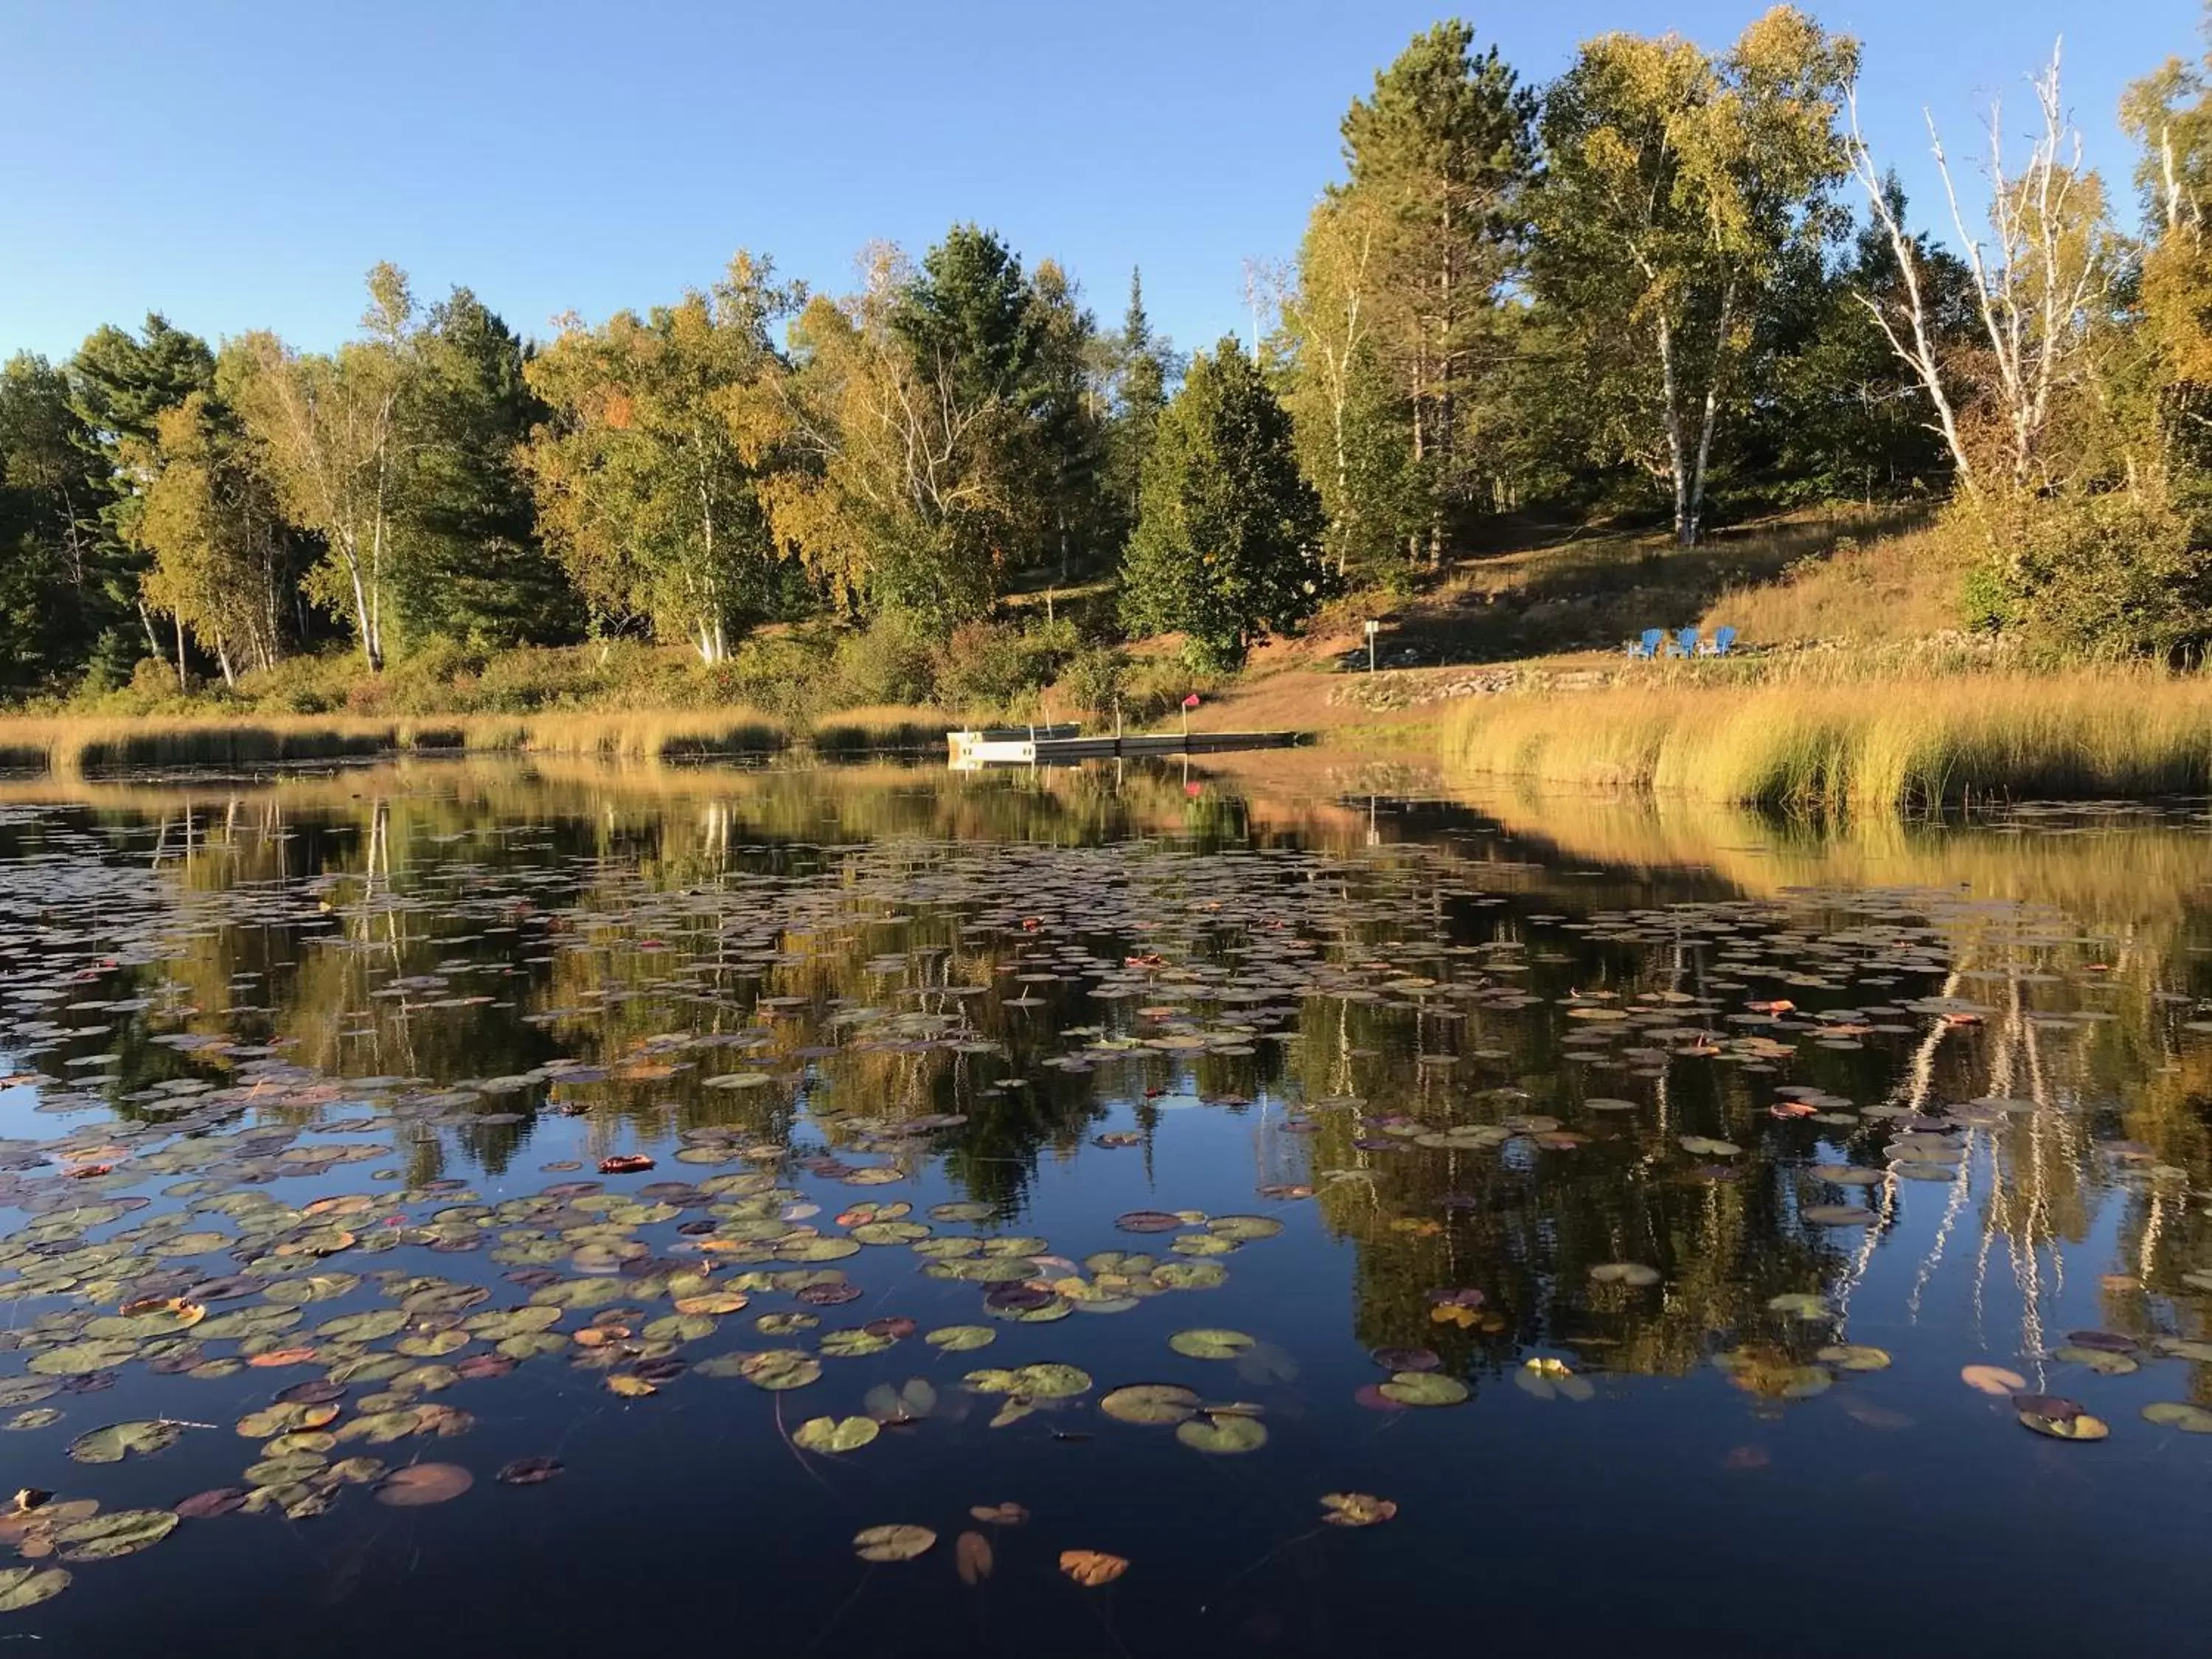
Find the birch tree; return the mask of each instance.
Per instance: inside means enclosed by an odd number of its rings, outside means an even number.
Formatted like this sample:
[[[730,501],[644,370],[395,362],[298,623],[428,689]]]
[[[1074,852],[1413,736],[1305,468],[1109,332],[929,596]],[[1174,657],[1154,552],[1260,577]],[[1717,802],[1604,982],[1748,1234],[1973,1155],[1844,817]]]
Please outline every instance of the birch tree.
[[[181,404],[154,416],[154,437],[138,459],[145,483],[135,533],[155,558],[144,586],[149,605],[173,617],[216,659],[227,683],[234,683],[240,671],[272,667],[283,654],[283,621],[291,580],[287,532],[269,482],[255,465],[233,416],[206,393],[194,391]]]
[[[1956,237],[1969,266],[1985,366],[1974,389],[1978,407],[1963,412],[1946,379],[1949,368],[1936,348],[1923,264],[1852,109],[1850,152],[1853,169],[1905,274],[1905,292],[1898,302],[1866,300],[1896,351],[1918,377],[1967,496],[1978,501],[1996,487],[2016,493],[2063,483],[2051,440],[2066,397],[2091,385],[2100,324],[2110,319],[2124,251],[2109,221],[2101,180],[2082,165],[2081,135],[2067,118],[2062,97],[2059,52],[2031,82],[2038,122],[2025,156],[2015,161],[2006,143],[2002,104],[1993,104],[1987,125],[1987,218],[1978,224],[1964,208],[1951,163],[1932,113],[1924,117]],[[1978,445],[1966,416],[1976,413],[1996,436],[1994,445]]]
[[[400,415],[411,371],[409,336],[415,308],[404,274],[386,263],[373,269],[368,283],[371,303],[362,319],[362,335],[329,356],[299,353],[267,331],[250,334],[237,345],[247,365],[235,395],[238,410],[264,456],[281,503],[291,521],[323,537],[327,554],[307,579],[310,596],[346,617],[369,672],[380,672],[385,664],[387,586],[393,564],[401,555],[399,528],[407,501],[409,453]]]
[[[1765,285],[1790,246],[1836,235],[1841,225],[1832,196],[1850,165],[1837,124],[1856,62],[1856,46],[1785,5],[1753,21],[1726,55],[1717,59],[1680,36],[1603,35],[1583,45],[1572,68],[1547,92],[1541,131],[1546,172],[1536,201],[1535,287],[1585,349],[1602,356],[1632,351],[1644,365],[1633,384],[1647,440],[1634,452],[1668,489],[1676,541],[1687,547],[1699,539],[1720,416],[1732,397]]]
[[[1430,506],[1408,437],[1415,422],[1409,398],[1393,374],[1377,321],[1385,302],[1378,292],[1389,228],[1373,193],[1340,187],[1328,191],[1314,209],[1301,245],[1295,283],[1283,295],[1280,307],[1290,363],[1284,400],[1293,418],[1302,463],[1316,488],[1327,519],[1326,554],[1338,576],[1387,561],[1395,550],[1426,538]]]
[[[710,665],[727,657],[733,626],[755,612],[783,555],[770,531],[757,474],[732,429],[732,411],[775,363],[772,327],[798,303],[799,289],[777,283],[768,262],[740,253],[722,283],[641,316],[623,311],[596,329],[568,319],[557,338],[526,366],[529,386],[554,411],[533,433],[522,457],[537,501],[541,532],[605,628],[642,621],[663,637],[684,639]]]

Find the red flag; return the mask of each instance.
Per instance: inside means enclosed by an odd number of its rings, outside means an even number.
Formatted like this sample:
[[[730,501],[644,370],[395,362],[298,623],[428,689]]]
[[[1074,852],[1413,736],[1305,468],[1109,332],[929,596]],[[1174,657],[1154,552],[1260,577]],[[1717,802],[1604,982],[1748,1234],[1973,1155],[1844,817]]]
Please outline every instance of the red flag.
[[[1182,705],[1183,708],[1188,709],[1196,708],[1200,706],[1200,701],[1199,695],[1194,692],[1187,696]]]

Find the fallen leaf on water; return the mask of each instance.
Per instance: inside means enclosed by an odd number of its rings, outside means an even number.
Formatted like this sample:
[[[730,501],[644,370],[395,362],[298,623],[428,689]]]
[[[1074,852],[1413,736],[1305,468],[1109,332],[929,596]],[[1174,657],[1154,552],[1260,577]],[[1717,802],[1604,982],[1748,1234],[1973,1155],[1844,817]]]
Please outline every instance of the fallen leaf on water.
[[[1085,1550],[1066,1550],[1060,1553],[1059,1560],[1060,1571],[1080,1585],[1093,1588],[1102,1586],[1118,1579],[1130,1565],[1126,1559],[1101,1552]]]
[[[1030,1512],[1021,1504],[1011,1501],[994,1505],[972,1505],[969,1513],[977,1521],[996,1525],[1018,1525],[1025,1523],[1030,1518]]]
[[[514,1486],[528,1486],[539,1484],[555,1478],[563,1472],[564,1466],[556,1458],[546,1455],[533,1455],[515,1460],[501,1468],[495,1477],[501,1483]]]
[[[988,1540],[980,1533],[965,1530],[956,1541],[956,1569],[961,1580],[972,1587],[990,1577],[994,1565],[994,1553]]]
[[[602,1159],[599,1166],[599,1171],[605,1174],[622,1174],[640,1172],[654,1168],[654,1161],[652,1158],[640,1154],[613,1156]]]

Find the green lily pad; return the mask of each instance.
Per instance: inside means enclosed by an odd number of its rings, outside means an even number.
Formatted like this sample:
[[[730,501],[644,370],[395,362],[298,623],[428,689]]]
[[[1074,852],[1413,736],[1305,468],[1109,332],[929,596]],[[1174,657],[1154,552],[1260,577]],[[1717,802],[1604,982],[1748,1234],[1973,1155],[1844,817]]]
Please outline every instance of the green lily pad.
[[[26,1368],[35,1375],[61,1376],[87,1375],[123,1365],[137,1356],[137,1346],[134,1341],[116,1340],[97,1340],[69,1344],[33,1354]]]
[[[996,1340],[998,1333],[990,1327],[977,1325],[958,1325],[937,1328],[926,1334],[923,1340],[927,1345],[945,1352],[969,1352],[986,1346]]]
[[[1072,1398],[1089,1391],[1095,1385],[1090,1374],[1073,1365],[1057,1363],[1038,1363],[1023,1366],[1012,1371],[1012,1393],[1028,1399],[1054,1399]]]
[[[871,1417],[857,1416],[839,1419],[825,1416],[808,1419],[792,1433],[793,1443],[804,1449],[826,1453],[845,1453],[857,1450],[876,1439],[880,1432],[878,1423]]]
[[[0,1613],[19,1611],[47,1601],[68,1587],[72,1581],[71,1572],[61,1567],[23,1567],[0,1570]]]
[[[67,1455],[80,1463],[100,1464],[119,1462],[131,1455],[149,1455],[167,1449],[181,1437],[184,1425],[162,1419],[127,1421],[90,1431],[70,1443]]]
[[[2160,1401],[2144,1406],[2141,1411],[2142,1417],[2151,1423],[2193,1434],[2212,1433],[2212,1409],[2186,1402]]]
[[[1270,1218],[1250,1215],[1225,1215],[1212,1218],[1206,1224],[1206,1231],[1218,1237],[1245,1242],[1274,1237],[1283,1231],[1283,1223]]]
[[[410,1316],[403,1309],[374,1309],[356,1313],[338,1316],[316,1327],[313,1334],[322,1340],[340,1342],[368,1343],[397,1334],[406,1328]]]
[[[1185,1420],[1176,1425],[1176,1440],[1199,1452],[1214,1455],[1238,1455],[1256,1450],[1267,1443],[1267,1434],[1265,1425],[1254,1417],[1232,1413]]]
[[[791,1350],[770,1349],[748,1355],[739,1363],[738,1374],[758,1387],[773,1391],[783,1391],[811,1384],[822,1376],[821,1363],[811,1356]]]
[[[1194,1328],[1173,1334],[1168,1340],[1171,1350],[1188,1358],[1212,1360],[1233,1360],[1254,1345],[1255,1339],[1239,1331],[1210,1328]]]
[[[137,1553],[161,1540],[175,1528],[180,1518],[171,1510],[124,1510],[92,1516],[62,1528],[53,1534],[61,1559],[72,1561],[101,1560]]]
[[[1399,1371],[1378,1386],[1378,1392],[1386,1398],[1403,1406],[1427,1407],[1448,1407],[1462,1403],[1470,1397],[1470,1390],[1465,1382],[1438,1371]]]
[[[1164,1425],[1184,1422],[1197,1415],[1201,1398],[1193,1390],[1172,1384],[1133,1384],[1115,1389],[1099,1400],[1099,1409],[1107,1416],[1127,1423]]]

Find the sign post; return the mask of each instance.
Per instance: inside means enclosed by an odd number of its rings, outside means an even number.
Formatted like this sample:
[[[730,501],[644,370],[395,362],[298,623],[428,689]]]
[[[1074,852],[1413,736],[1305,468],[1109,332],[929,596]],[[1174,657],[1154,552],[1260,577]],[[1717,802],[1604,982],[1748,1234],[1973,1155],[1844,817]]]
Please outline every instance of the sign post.
[[[1376,638],[1381,624],[1377,620],[1369,619],[1364,622],[1364,626],[1368,648],[1370,673],[1376,672]]]

